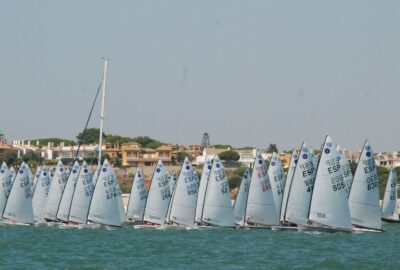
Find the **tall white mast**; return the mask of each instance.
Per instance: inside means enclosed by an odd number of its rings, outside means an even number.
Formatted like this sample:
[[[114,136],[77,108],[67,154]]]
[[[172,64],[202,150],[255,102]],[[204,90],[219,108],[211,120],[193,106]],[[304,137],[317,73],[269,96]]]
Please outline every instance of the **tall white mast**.
[[[108,64],[108,58],[104,57],[104,71],[103,75],[102,92],[101,114],[100,123],[99,145],[99,153],[98,162],[99,166],[101,165],[102,149],[102,137],[103,129],[104,111],[105,99],[106,83]]]

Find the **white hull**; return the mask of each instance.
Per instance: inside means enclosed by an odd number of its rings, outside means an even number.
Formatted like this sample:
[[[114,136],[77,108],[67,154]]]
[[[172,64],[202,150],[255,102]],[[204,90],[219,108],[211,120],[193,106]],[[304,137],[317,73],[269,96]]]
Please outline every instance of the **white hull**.
[[[298,231],[298,227],[296,226],[272,226],[271,229],[273,231]]]
[[[134,229],[152,229],[160,227],[162,225],[154,224],[141,224],[139,225],[134,225]]]
[[[312,233],[332,233],[343,232],[350,233],[353,231],[348,229],[329,227],[325,226],[313,225],[306,226],[308,225],[304,226],[298,226],[298,230],[299,232]]]

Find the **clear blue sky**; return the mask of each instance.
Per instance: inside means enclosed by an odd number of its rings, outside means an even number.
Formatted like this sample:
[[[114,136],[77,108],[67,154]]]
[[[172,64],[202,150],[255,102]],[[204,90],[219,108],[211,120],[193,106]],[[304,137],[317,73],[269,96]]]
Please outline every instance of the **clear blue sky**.
[[[212,143],[224,143],[239,146],[251,145],[265,148],[270,143],[276,143],[280,149],[298,148],[303,140],[318,148],[327,133],[346,148],[354,150],[360,149],[365,138],[369,138],[376,151],[400,150],[399,102],[400,96],[400,1],[234,1],[230,0],[190,1],[10,1],[0,2],[1,56],[0,74],[1,82],[0,130],[10,139],[49,137],[73,138],[83,127],[102,72],[102,56],[110,57],[109,84],[107,98],[105,132],[129,136],[148,135],[167,142],[188,144],[201,142],[202,132],[209,131]],[[90,126],[98,126],[98,108]]]

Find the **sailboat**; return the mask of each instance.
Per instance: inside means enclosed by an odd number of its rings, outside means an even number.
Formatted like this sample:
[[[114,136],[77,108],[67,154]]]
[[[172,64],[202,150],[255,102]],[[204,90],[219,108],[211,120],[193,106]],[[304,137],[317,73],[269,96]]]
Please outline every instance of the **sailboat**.
[[[9,170],[10,172],[10,178],[12,183],[10,184],[12,184],[16,176],[16,174],[15,170],[13,166],[11,166]]]
[[[168,173],[161,160],[159,160],[155,168],[151,181],[147,200],[145,206],[144,219],[143,217],[144,225],[135,225],[135,228],[158,227],[164,223],[166,218],[170,200],[172,196],[170,188],[169,179]]]
[[[196,208],[195,220],[196,224],[200,225],[202,222],[204,201],[207,187],[210,173],[211,173],[212,165],[212,163],[207,157],[204,163],[199,185],[198,191],[198,195],[197,199]]]
[[[365,231],[380,232],[382,231],[381,210],[379,202],[379,192],[378,177],[376,169],[374,155],[371,147],[368,141],[366,141],[363,148],[354,177],[351,189],[348,198],[351,218],[354,230],[357,231]]]
[[[346,187],[346,191],[348,197],[351,189],[353,178],[349,162],[346,157],[345,158],[344,152],[340,146],[338,144],[337,149],[336,149],[340,158],[340,165],[342,170],[343,178],[344,176],[344,180]]]
[[[45,209],[45,213],[44,217],[47,222],[53,222],[57,221],[57,214],[63,192],[67,181],[67,177],[65,171],[63,163],[59,161],[54,172],[54,176],[52,178],[50,186],[47,200]]]
[[[118,184],[118,180],[116,176],[107,159],[105,159],[96,184],[90,205],[89,209],[88,218],[87,217],[88,223],[94,223],[93,226],[103,226],[120,227],[125,220],[121,217],[126,215],[125,213],[121,213],[121,209],[122,199]]]
[[[336,147],[333,142],[330,136],[328,134],[324,142],[314,184],[314,189],[311,200],[308,222],[308,224],[304,226],[298,226],[299,231],[336,232],[352,232],[352,227],[351,222],[350,213],[344,181],[340,165],[340,159],[336,151]]]
[[[291,160],[289,165],[285,183],[285,187],[283,195],[281,211],[280,212],[280,221],[283,222],[284,220],[284,216],[288,199],[289,189],[291,185],[296,166],[298,161],[298,157],[297,152],[295,149],[292,153]]]
[[[236,227],[234,219],[233,207],[231,201],[230,191],[228,179],[225,173],[224,167],[217,154],[214,159],[211,171],[209,178],[204,201],[203,208],[203,213],[202,220],[207,226],[224,227],[229,227],[234,228]]]
[[[95,185],[92,180],[92,176],[89,170],[87,163],[84,161],[77,180],[71,203],[68,220],[70,224],[86,224],[87,220],[90,203],[93,195]]]
[[[285,180],[283,167],[279,158],[278,154],[274,152],[272,155],[270,163],[268,169],[268,174],[271,184],[276,210],[277,213],[280,214],[282,203],[283,195],[285,187]]]
[[[33,192],[32,201],[33,213],[35,225],[37,224],[37,226],[41,226],[45,224],[44,215],[45,207],[51,181],[51,179],[48,170],[44,166],[41,171]]]
[[[300,151],[300,155],[292,180],[288,189],[288,201],[286,207],[282,209],[283,217],[282,226],[279,226],[279,230],[292,229],[297,229],[297,225],[306,225],[308,220],[311,198],[313,191],[316,168],[314,165],[313,155],[311,155],[310,149],[305,142],[303,144]]]
[[[235,223],[239,226],[243,227],[245,224],[245,215],[246,205],[248,197],[250,182],[251,175],[250,174],[249,168],[246,168],[244,175],[243,175],[241,183],[237,193],[236,199],[233,208],[234,206],[234,211]]]
[[[129,221],[133,222],[142,222],[144,214],[144,209],[147,197],[147,190],[146,192],[144,177],[142,173],[140,168],[137,168],[133,182],[127,208],[127,217]]]
[[[34,223],[33,217],[32,202],[31,191],[31,187],[32,183],[29,176],[30,170],[27,164],[23,162],[20,167],[17,175],[15,179],[11,188],[9,196],[4,210],[3,217],[3,223],[22,225],[30,225]]]
[[[387,183],[383,200],[382,205],[382,220],[388,223],[400,223],[398,210],[398,206],[397,183],[397,174],[395,169],[391,168],[389,176]]]
[[[187,157],[186,157],[184,161],[178,178],[175,186],[173,195],[171,199],[171,208],[168,218],[169,224],[173,226],[194,227],[195,223],[195,216],[196,206],[198,191],[198,184],[195,171],[193,169],[192,165]]]
[[[268,228],[275,225],[279,225],[279,215],[277,211],[271,184],[263,157],[258,153],[254,162],[253,171],[250,182],[249,191],[246,207],[245,214],[245,227],[255,227]]]
[[[10,191],[12,184],[11,176],[12,178],[12,176],[5,162],[3,162],[1,167],[0,170],[0,220],[2,219],[7,200],[9,196]]]
[[[57,219],[65,223],[68,223],[69,219],[69,214],[72,200],[76,185],[79,175],[80,167],[78,161],[75,161],[73,165],[72,169],[70,173],[66,184],[62,195],[59,208],[57,214]]]

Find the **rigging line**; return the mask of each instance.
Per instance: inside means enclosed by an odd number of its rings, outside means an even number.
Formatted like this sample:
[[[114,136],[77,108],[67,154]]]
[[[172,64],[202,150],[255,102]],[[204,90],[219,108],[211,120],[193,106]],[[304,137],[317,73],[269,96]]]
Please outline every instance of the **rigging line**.
[[[97,90],[97,92],[92,105],[89,115],[84,128],[81,138],[79,142],[78,148],[75,156],[75,160],[77,159],[79,154],[80,148],[82,144],[83,140],[84,139],[87,128],[88,125],[94,108],[95,104],[101,88],[102,84],[102,82],[101,81]]]

